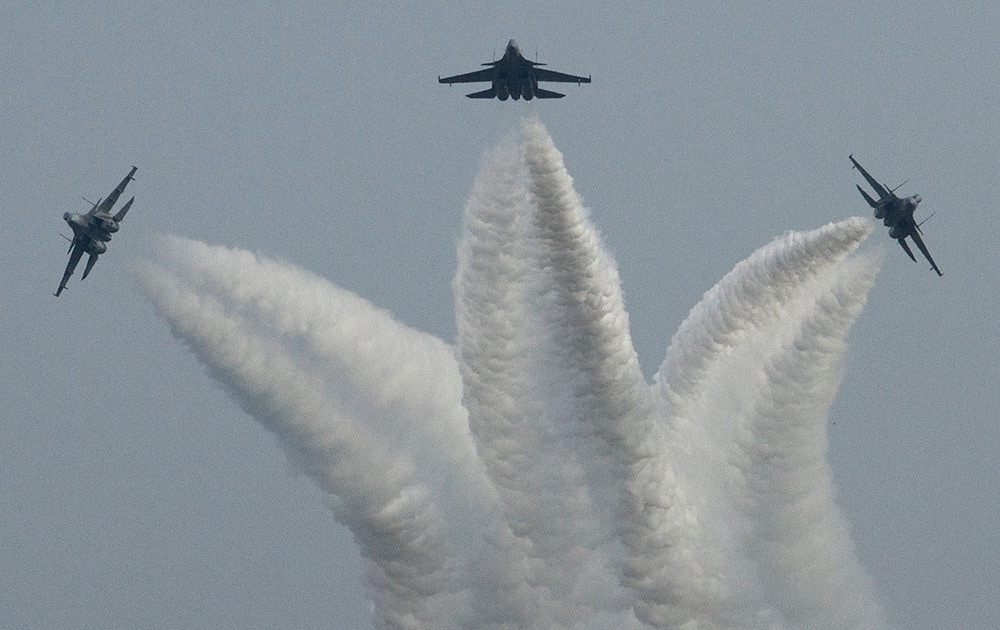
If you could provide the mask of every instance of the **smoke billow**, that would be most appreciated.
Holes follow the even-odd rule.
[[[878,255],[852,255],[872,229],[868,221],[853,219],[777,239],[742,262],[705,296],[680,327],[652,384],[644,380],[632,345],[617,267],[588,216],[559,153],[540,122],[527,120],[520,141],[507,141],[486,155],[465,210],[454,286],[457,327],[456,347],[406,326],[364,300],[290,264],[174,237],[164,238],[137,272],[157,311],[246,412],[274,433],[294,464],[328,495],[335,518],[351,530],[362,552],[377,627],[515,627],[868,628],[881,626],[881,616],[838,507],[826,457],[825,417],[841,379],[845,339],[882,264]]]

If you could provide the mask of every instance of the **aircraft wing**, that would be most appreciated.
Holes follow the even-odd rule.
[[[78,242],[75,242],[71,248],[70,258],[64,272],[64,274],[57,290],[54,295],[58,297],[65,288],[69,279],[73,273],[85,250],[83,246]]]
[[[591,77],[587,77],[577,76],[539,68],[535,67],[532,71],[537,81],[557,82],[576,83],[591,83]]]
[[[853,155],[848,156],[855,168],[859,170],[867,181],[879,196],[879,200],[892,196],[891,193],[881,184],[870,175],[853,157]]]
[[[439,77],[439,83],[451,84],[456,83],[493,82],[497,72],[495,68],[487,68],[477,71],[443,78]]]
[[[931,269],[939,275],[939,277],[944,275],[939,269],[930,254],[920,235],[918,229],[912,229],[909,235],[921,252],[931,265]]]
[[[99,205],[92,209],[91,214],[95,212],[101,212],[109,214],[111,209],[117,201],[127,185],[129,181],[133,180],[137,167],[132,166],[129,173],[107,197]]]

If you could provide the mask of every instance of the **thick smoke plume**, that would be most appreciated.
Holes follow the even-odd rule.
[[[465,210],[454,285],[457,332],[456,346],[411,329],[366,301],[290,264],[175,237],[164,237],[137,273],[158,312],[247,413],[274,433],[292,461],[328,495],[335,518],[352,531],[363,556],[376,627],[409,628],[507,627],[820,628],[878,628],[883,623],[836,500],[826,455],[825,417],[839,384],[846,337],[882,264],[879,255],[853,254],[872,229],[868,221],[854,218],[804,233],[789,233],[752,254],[706,294],[679,329],[652,384],[645,382],[632,343],[617,268],[573,186],[559,151],[538,120],[527,120],[520,137],[487,153]]]

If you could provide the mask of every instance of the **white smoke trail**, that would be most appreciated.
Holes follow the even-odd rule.
[[[771,628],[878,627],[882,621],[837,505],[826,457],[825,416],[841,375],[844,340],[881,265],[874,256],[848,257],[871,231],[871,224],[857,218],[777,240],[738,265],[693,310],[674,338],[652,388],[642,377],[631,339],[617,270],[579,198],[558,152],[541,123],[531,119],[522,126],[522,149],[508,142],[486,157],[465,213],[455,290],[459,362],[448,344],[405,327],[360,298],[290,265],[180,239],[167,239],[139,275],[159,312],[248,412],[276,434],[291,458],[333,497],[335,516],[353,531],[365,558],[377,625],[384,627],[596,627]]]
[[[459,270],[455,281],[459,344],[470,422],[482,456],[503,500],[507,521],[525,553],[518,572],[526,579],[522,589],[530,590],[532,606],[519,622],[530,627],[579,626],[585,619],[587,627],[621,626],[630,614],[607,548],[612,532],[596,516],[597,509],[584,475],[584,464],[593,459],[578,452],[580,427],[567,427],[566,408],[551,402],[564,396],[574,400],[577,392],[556,391],[552,374],[566,371],[567,360],[553,359],[551,334],[553,325],[535,305],[558,284],[538,273],[547,250],[536,243],[538,227],[527,220],[536,213],[525,183],[535,181],[515,144],[508,144],[488,156],[466,208],[466,234],[459,248]],[[569,387],[581,385],[568,376],[564,382]],[[622,332],[616,327],[612,332],[621,338]]]
[[[479,502],[490,495],[491,486],[475,450],[467,424],[467,413],[461,402],[462,382],[453,348],[434,337],[399,324],[391,315],[357,296],[290,265],[256,257],[250,252],[213,247],[175,237],[163,239],[158,249],[161,258],[168,258],[173,275],[183,278],[197,290],[220,297],[234,314],[253,320],[294,350],[298,361],[316,364],[315,374],[326,374],[329,395],[350,405],[356,416],[363,416],[392,450],[409,452],[422,469],[421,478],[440,481],[442,476],[462,478],[461,487],[474,488],[467,496],[455,497],[467,512],[469,501]]]
[[[856,558],[846,522],[835,503],[831,473],[826,460],[826,411],[832,402],[841,378],[845,336],[862,308],[882,261],[881,253],[857,258],[825,275],[832,278],[821,286],[795,332],[760,368],[769,387],[759,389],[757,400],[749,401],[746,428],[740,432],[733,461],[737,476],[735,509],[744,513],[749,524],[743,543],[747,555],[759,565],[767,597],[790,628],[875,628],[883,626],[882,611],[873,599],[868,581]]]
[[[532,400],[531,384],[527,375],[531,339],[527,290],[530,268],[525,238],[528,198],[519,146],[510,141],[486,155],[465,210],[464,236],[458,247],[458,270],[454,282],[458,343],[465,404],[469,411],[470,427],[476,438],[478,451],[501,498],[507,530],[496,534],[498,543],[510,549],[509,564],[499,568],[503,574],[494,578],[508,605],[499,607],[483,621],[512,624],[518,627],[549,627],[573,622],[576,610],[566,603],[565,572],[560,565],[561,559],[551,553],[551,539],[571,541],[553,521],[565,518],[565,487],[547,466],[551,455],[545,451],[544,433],[537,424],[538,407]]]
[[[617,267],[605,248],[582,203],[565,168],[562,157],[540,122],[532,119],[524,123],[525,156],[531,179],[531,191],[536,204],[533,224],[539,253],[538,264],[544,275],[541,291],[551,304],[552,312],[543,314],[563,363],[559,368],[569,372],[576,388],[572,393],[577,400],[581,429],[618,451],[613,455],[620,459],[625,451],[635,446],[635,433],[642,430],[636,423],[650,424],[650,399],[630,337],[628,316],[624,307]]]
[[[574,451],[571,462],[583,472],[578,485],[587,492],[588,529],[577,526],[577,539],[602,570],[591,571],[595,587],[603,596],[592,600],[606,610],[628,610],[630,597],[620,586],[630,512],[645,510],[645,503],[628,494],[634,476],[649,471],[642,451],[654,448],[656,434],[652,401],[631,342],[616,264],[604,247],[567,173],[562,157],[541,123],[532,118],[521,125],[531,192],[535,202],[532,241],[537,251],[538,281],[536,303],[547,338],[537,345],[543,367],[539,380],[547,402],[547,413],[563,443]]]
[[[373,343],[385,344],[388,336],[414,355],[441,342],[414,339],[420,335],[388,320],[388,316],[353,296],[333,289],[312,275],[271,261],[259,261],[250,254],[172,238],[158,247],[162,262],[140,268],[140,278],[157,309],[249,413],[276,434],[294,462],[334,499],[336,517],[354,532],[366,563],[378,624],[396,627],[448,626],[469,615],[462,593],[461,565],[451,547],[436,500],[441,492],[416,478],[413,459],[398,449],[389,450],[386,435],[371,431],[368,420],[381,415],[377,407],[392,399],[410,412],[447,410],[450,397],[457,406],[458,391],[448,393],[429,405],[418,393],[401,390],[407,372],[397,352],[380,358],[387,361],[371,374],[351,374],[353,397],[328,396],[331,379],[343,377],[343,368],[379,362],[364,345],[369,332],[388,333]],[[341,334],[352,342],[341,347],[340,365],[331,367],[300,359],[303,353],[281,336],[294,327],[288,320],[275,331],[274,321],[259,318],[250,304],[266,311],[276,307],[293,319],[310,310],[310,299],[322,300],[321,314],[340,313]],[[451,356],[431,351],[423,359],[428,369],[421,380],[440,377],[443,382],[456,367]],[[462,433],[450,436],[445,445],[461,444]],[[256,282],[267,286],[266,291],[252,285]],[[337,334],[328,339],[335,346]]]
[[[665,414],[671,438],[671,459],[686,481],[682,484],[691,502],[698,504],[698,515],[712,523],[729,520],[728,512],[719,508],[732,503],[725,491],[733,476],[727,461],[750,394],[768,385],[765,379],[755,378],[757,364],[776,343],[773,335],[792,329],[809,304],[810,286],[823,271],[837,267],[871,232],[871,222],[855,218],[804,233],[790,233],[777,239],[737,265],[695,306],[672,340],[665,360],[654,380],[670,409]],[[719,580],[722,574],[742,574],[753,568],[720,566],[743,558],[723,540],[713,542],[703,541],[706,557],[702,561]],[[753,583],[753,577],[742,578],[733,578],[739,583]],[[737,597],[731,584],[724,589]],[[709,528],[701,527],[702,539]]]
[[[715,353],[707,350],[725,351],[734,339],[759,320],[777,318],[792,300],[797,289],[824,268],[844,259],[866,239],[873,229],[871,220],[853,217],[844,221],[804,233],[790,232],[757,251],[740,263],[709,291],[681,325],[671,342],[666,359],[654,379],[664,390],[664,395],[693,396],[693,390]]]
[[[816,488],[833,487],[825,461],[825,416],[840,377],[835,369],[844,348],[831,340],[842,340],[861,307],[880,261],[867,258],[848,264],[843,261],[872,230],[869,221],[852,219],[803,234],[789,234],[765,247],[740,264],[708,293],[677,332],[656,380],[667,403],[666,423],[672,439],[667,455],[673,461],[700,525],[699,537],[682,545],[706,567],[712,567],[721,599],[713,606],[711,590],[685,605],[686,589],[665,592],[671,566],[665,561],[650,562],[645,595],[650,606],[640,617],[656,625],[685,618],[679,611],[715,611],[711,617],[739,627],[783,626],[797,627],[868,627],[879,619],[857,561],[830,493],[812,492],[810,505],[794,504],[796,497],[771,495],[768,507],[750,516],[747,505],[760,503],[747,488],[755,486],[748,469],[735,463],[747,458],[747,436],[765,426],[808,427],[783,437],[787,452],[804,451],[813,455],[808,473]],[[766,586],[776,578],[777,562],[752,543],[754,528],[766,514],[798,514],[811,505],[812,515],[823,514],[824,525],[805,534],[817,554],[821,548],[840,557],[842,567],[826,566],[820,573],[832,581],[852,582],[854,590],[840,588],[839,608],[864,612],[850,620],[831,607],[809,606],[803,592],[793,599],[811,612],[793,615],[778,588]],[[772,408],[769,425],[762,420],[763,399],[779,393],[802,404]],[[826,368],[809,371],[786,360],[792,350]],[[664,526],[663,538],[677,538],[673,528]],[[702,616],[698,625],[712,625]],[[799,389],[782,388],[796,382]]]

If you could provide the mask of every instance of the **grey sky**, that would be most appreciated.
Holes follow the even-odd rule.
[[[846,156],[851,152],[880,180],[922,194],[926,241],[945,277],[910,262],[880,228],[866,247],[889,247],[884,269],[851,336],[846,376],[830,418],[831,461],[859,553],[895,628],[990,627],[1000,616],[1000,586],[998,385],[1000,381],[996,201],[1000,194],[999,52],[994,38],[1000,12],[992,2],[923,9],[906,3],[802,9],[796,4],[601,7],[520,3],[224,8],[131,5],[44,7],[28,3],[5,7],[0,33],[3,187],[10,239],[2,257],[0,446],[0,625],[7,627],[367,627],[359,561],[349,535],[333,521],[320,490],[292,472],[274,439],[231,403],[157,317],[126,270],[154,234],[169,232],[282,257],[393,311],[401,321],[449,340],[454,336],[451,284],[461,212],[482,152],[515,131],[523,113],[536,112],[550,132],[620,267],[634,341],[647,377],[659,366],[670,337],[693,304],[733,266],[775,235],[867,212]],[[469,102],[462,88],[437,85],[436,76],[474,70],[512,39],[555,70],[594,75],[591,86],[570,86],[561,102]],[[66,262],[61,214],[109,192],[132,164],[139,166],[130,216],[86,283],[76,274],[62,298],[51,297]]]

